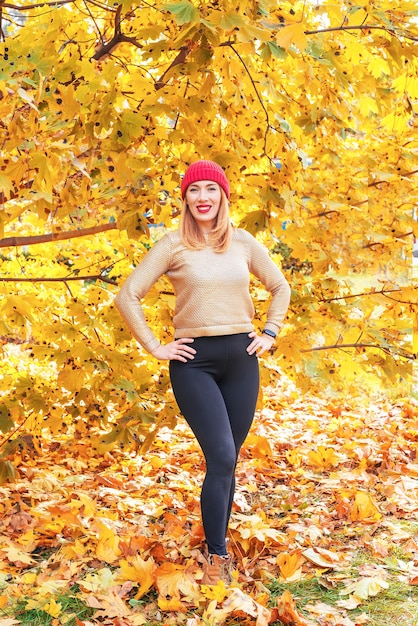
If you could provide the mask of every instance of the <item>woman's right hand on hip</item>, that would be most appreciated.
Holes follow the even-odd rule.
[[[194,339],[192,338],[181,338],[167,344],[161,344],[152,352],[153,356],[159,360],[177,360],[182,362],[186,362],[193,359],[196,352],[194,348],[188,345],[189,343],[193,343]]]

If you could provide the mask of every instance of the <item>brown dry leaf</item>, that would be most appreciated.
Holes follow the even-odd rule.
[[[5,533],[6,531],[9,535],[20,534],[27,531],[28,529],[33,528],[36,524],[36,519],[30,514],[24,511],[19,511],[21,512],[14,513],[4,518],[2,523]]]

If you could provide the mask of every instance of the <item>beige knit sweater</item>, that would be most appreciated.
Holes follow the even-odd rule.
[[[290,287],[284,276],[269,255],[267,249],[244,229],[234,229],[231,244],[225,253],[216,253],[210,245],[200,250],[190,250],[183,244],[178,230],[166,234],[149,250],[141,262],[126,280],[116,297],[115,303],[133,335],[146,351],[152,353],[159,345],[159,341],[147,324],[140,302],[155,282],[164,274],[171,280],[176,296],[176,302],[173,320],[175,338],[226,335],[253,331],[254,306],[249,292],[250,274],[258,278],[272,295],[264,327],[277,332],[283,321],[290,301]]]

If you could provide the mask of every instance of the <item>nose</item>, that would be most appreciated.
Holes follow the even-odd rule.
[[[198,198],[200,200],[206,200],[207,198],[207,192],[205,188],[200,188]]]

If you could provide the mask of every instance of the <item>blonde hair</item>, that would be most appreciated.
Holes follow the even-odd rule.
[[[227,250],[230,244],[233,230],[229,215],[229,203],[224,190],[220,187],[221,195],[221,199],[219,209],[215,220],[215,224],[209,235],[209,241],[216,252],[221,253]],[[183,200],[183,210],[181,216],[180,229],[181,239],[186,246],[191,249],[201,249],[205,247],[207,241],[204,235],[190,211],[188,207],[186,199]]]

